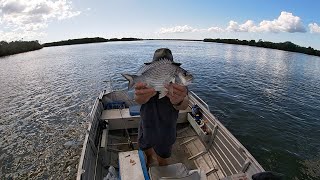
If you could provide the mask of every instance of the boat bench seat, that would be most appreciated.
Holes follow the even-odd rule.
[[[131,108],[117,109],[108,109],[103,111],[101,116],[100,119],[103,120],[121,119],[128,118],[134,118],[139,117],[139,113],[137,116],[137,109],[141,107],[137,106],[135,106],[130,109]],[[191,110],[189,107],[185,110],[180,110],[179,113],[178,122],[181,122],[186,121],[187,117],[187,113],[192,111]]]
[[[130,114],[130,108],[125,108],[123,109],[111,109],[103,110],[101,115],[100,118],[102,120],[107,120],[110,126],[110,130],[123,129],[125,125],[126,127],[127,128],[138,128],[139,126],[140,115],[132,115],[132,111]],[[187,122],[187,116],[188,112],[192,112],[191,111],[190,107],[185,110],[181,110],[179,111],[179,115],[177,121],[177,123],[182,123]],[[134,107],[136,108],[135,110],[140,107]]]
[[[105,120],[108,121],[110,130],[123,129],[124,127],[129,128],[138,128],[139,124],[140,117],[139,115],[135,116],[131,116],[129,110],[129,108],[124,108],[126,109],[111,109],[102,111],[102,113],[100,117],[101,120]]]
[[[177,164],[173,164],[165,166],[156,166],[150,167],[149,172],[149,174],[150,180],[169,180],[167,179],[174,180],[201,180],[206,179],[206,175],[199,170],[191,170],[189,171],[184,164],[180,163],[175,163]]]
[[[179,115],[177,121],[177,123],[182,123],[187,122],[187,115],[190,111],[191,113],[191,109],[189,106],[187,109],[183,110],[179,110]]]
[[[100,119],[105,120],[120,119],[124,119],[129,118],[136,117],[138,116],[134,116],[130,115],[130,111],[129,108],[126,108],[122,109],[113,109],[105,110],[103,111],[101,116]]]
[[[148,180],[148,175],[146,166],[143,152],[140,150],[132,150],[134,151],[121,152],[117,155],[119,155],[119,171],[120,179],[123,180],[141,180],[145,179]]]

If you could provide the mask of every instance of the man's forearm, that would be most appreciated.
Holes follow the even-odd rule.
[[[183,110],[187,109],[189,101],[188,98],[188,96],[186,96],[183,101],[180,105],[173,105],[173,107],[177,110]]]

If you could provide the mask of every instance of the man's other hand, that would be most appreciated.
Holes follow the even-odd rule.
[[[168,90],[167,96],[170,100],[170,102],[174,105],[176,105],[184,101],[184,100],[187,95],[187,90],[186,86],[179,85],[179,84],[172,83],[170,84],[165,86]]]
[[[156,90],[155,92],[154,88],[149,88],[148,89],[147,84],[139,82],[140,83],[136,83],[135,88],[135,101],[139,104],[144,104],[150,100],[150,98],[154,96],[155,94],[156,96]]]

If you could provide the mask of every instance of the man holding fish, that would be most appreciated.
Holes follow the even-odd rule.
[[[141,117],[138,140],[139,146],[145,153],[147,158],[147,167],[151,164],[153,159],[153,155],[156,155],[159,165],[163,166],[168,164],[167,160],[171,155],[172,146],[175,142],[176,138],[176,122],[178,117],[179,111],[187,108],[188,106],[187,85],[191,83],[193,76],[179,66],[182,65],[173,61],[173,57],[171,51],[166,48],[162,48],[155,51],[153,61],[142,66],[136,75],[122,74],[129,82],[129,88],[134,87],[135,91],[135,101],[139,104],[141,104],[140,115]]]

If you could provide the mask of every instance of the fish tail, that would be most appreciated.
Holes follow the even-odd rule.
[[[134,75],[126,74],[120,74],[123,76],[129,81],[128,85],[128,89],[134,88],[133,87],[135,83],[135,78],[138,76]]]

